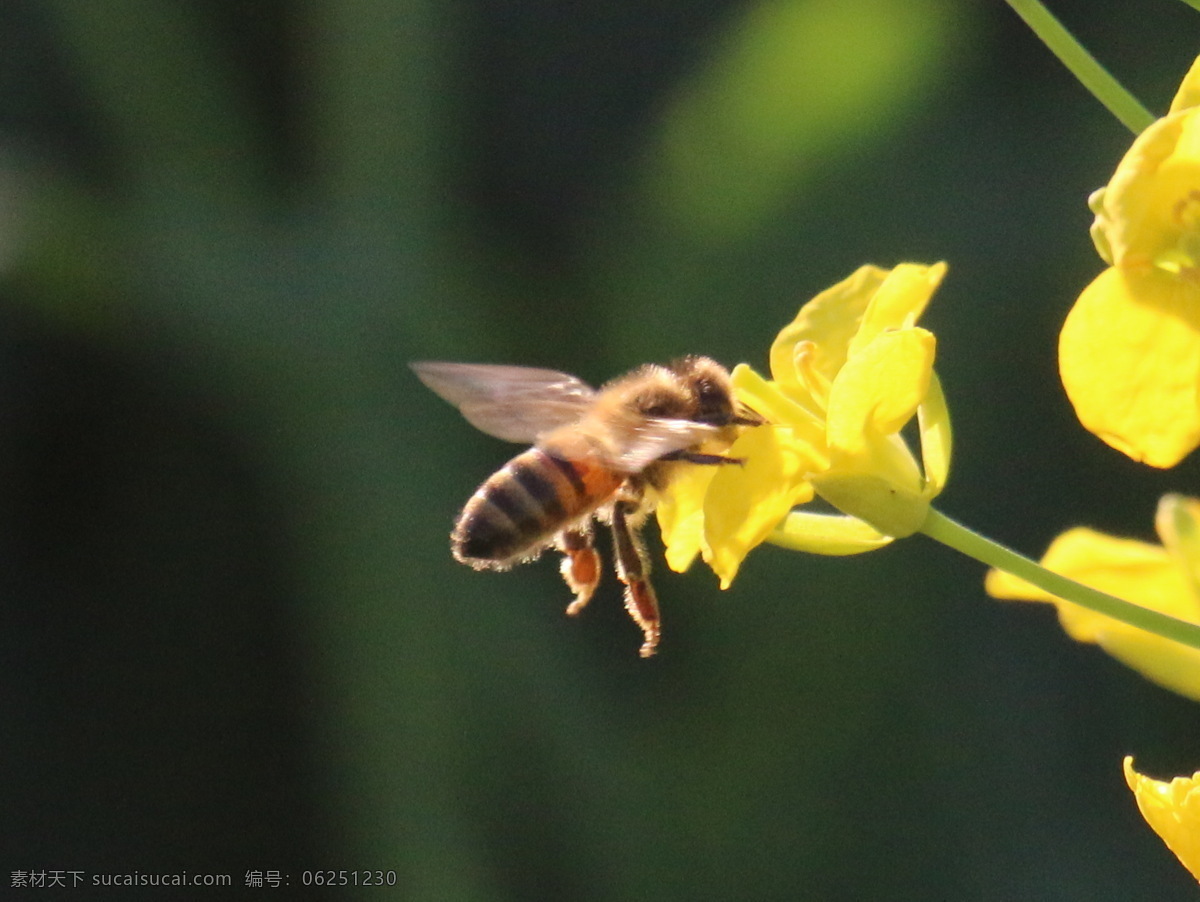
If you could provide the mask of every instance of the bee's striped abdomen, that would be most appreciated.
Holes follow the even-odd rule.
[[[576,463],[532,447],[513,459],[483,484],[467,503],[452,533],[452,550],[457,559],[478,565],[505,564],[540,551],[569,522],[592,511],[619,487],[625,477],[601,470],[593,465]]]

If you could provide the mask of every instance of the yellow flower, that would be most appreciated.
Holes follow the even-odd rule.
[[[1167,494],[1160,502],[1155,524],[1163,545],[1117,538],[1083,528],[1072,529],[1055,539],[1040,562],[1045,568],[1096,589],[1192,623],[1200,623],[1200,500]],[[988,573],[985,585],[988,593],[997,598],[1051,602],[1057,606],[1060,623],[1070,637],[1081,642],[1097,644],[1108,653],[1157,684],[1196,700],[1200,700],[1200,650],[1185,646],[1128,625],[1056,597],[1004,572],[993,570]]]
[[[1126,781],[1133,793],[1143,817],[1180,861],[1196,879],[1200,881],[1200,771],[1189,778],[1177,777],[1167,783],[1144,776],[1133,769],[1133,757],[1126,755],[1123,765]]]
[[[902,264],[889,271],[868,265],[807,302],[770,348],[771,381],[742,364],[731,375],[738,399],[767,420],[767,425],[747,430],[727,452],[742,461],[742,466],[692,467],[671,484],[657,508],[670,567],[682,572],[700,553],[721,579],[722,589],[729,586],[747,553],[766,539],[791,548],[825,554],[850,554],[869,550],[916,531],[923,523],[929,503],[945,483],[950,459],[950,420],[934,369],[935,336],[914,324],[945,274],[945,265]],[[918,414],[924,471],[899,433]],[[843,512],[843,516],[792,510],[818,495]]]
[[[1110,265],[1081,293],[1064,324],[1058,345],[1061,381],[1083,426],[1129,457],[1157,467],[1172,467],[1200,443],[1200,203],[1200,58],[1186,76],[1167,115],[1153,123],[1133,143],[1108,184],[1088,199],[1095,216],[1091,234],[1100,256]]]

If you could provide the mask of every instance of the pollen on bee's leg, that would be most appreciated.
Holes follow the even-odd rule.
[[[632,579],[626,588],[625,601],[627,610],[631,617],[643,631],[644,641],[639,651],[640,658],[648,658],[655,654],[661,635],[661,621],[656,595],[650,583],[644,579]]]
[[[575,599],[567,606],[566,613],[570,616],[575,616],[588,604],[599,581],[600,575],[600,559],[592,544],[592,534],[590,529],[584,530],[566,530],[558,537],[557,546],[564,555],[560,569],[564,579],[571,591],[575,593]]]
[[[643,633],[644,641],[639,652],[642,658],[652,657],[660,641],[661,626],[658,602],[653,588],[648,579],[649,564],[638,534],[639,521],[630,517],[638,512],[635,502],[621,501],[612,507],[612,528],[618,577],[626,586],[624,595],[626,610]]]

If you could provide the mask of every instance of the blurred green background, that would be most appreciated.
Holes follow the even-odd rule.
[[[1150,540],[1155,502],[1164,491],[1199,492],[1195,459],[1168,473],[1140,468],[1081,431],[1056,379],[1056,332],[1075,295],[1102,267],[1088,240],[1087,193],[1105,182],[1131,137],[1081,89],[1003,4],[927,0],[658,2],[222,0],[6,0],[0,9],[0,813],[4,870],[230,872],[280,870],[297,887],[306,869],[394,870],[396,889],[305,890],[305,897],[489,900],[961,899],[1154,900],[1194,898],[1195,884],[1140,819],[1119,770],[1125,753],[1156,777],[1200,769],[1200,711],[1060,633],[1052,610],[985,599],[981,567],[919,537],[857,559],[820,559],[760,548],[727,593],[700,566],[681,576],[656,567],[665,631],[660,656],[645,662],[611,576],[578,621],[562,616],[568,594],[549,560],[505,574],[476,573],[451,561],[446,538],[458,506],[515,450],[476,432],[407,371],[414,358],[509,362],[571,370],[596,384],[637,364],[693,352],[764,367],[767,345],[805,299],[865,262],[950,261],[950,275],[927,315],[956,429],[956,455],[943,510],[1032,555],[1077,523]],[[1062,0],[1051,7],[1148,106],[1161,113],[1200,46],[1200,17],[1174,0]]]

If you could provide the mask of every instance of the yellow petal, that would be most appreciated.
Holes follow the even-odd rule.
[[[1127,784],[1134,794],[1139,809],[1145,820],[1196,879],[1200,881],[1200,771],[1189,778],[1177,777],[1168,783],[1147,777],[1134,770],[1132,756],[1126,756],[1122,764]]]
[[[1098,254],[1107,264],[1112,265],[1114,261],[1112,250],[1107,234],[1110,224],[1105,211],[1104,202],[1108,187],[1103,187],[1091,192],[1086,203],[1095,216],[1094,220],[1089,229],[1089,233]]]
[[[1094,280],[1079,297],[1064,323],[1059,342],[1059,361],[1061,380],[1081,423],[1101,439],[1132,458],[1157,467],[1172,467],[1200,443],[1200,288],[1155,270],[1132,272],[1110,267]]]
[[[1156,512],[1155,526],[1165,548],[1190,584],[1194,596],[1200,599],[1200,500],[1176,494],[1168,494],[1161,498]]]
[[[766,380],[746,364],[737,364],[731,374],[731,380],[737,399],[771,423],[791,426],[809,442],[823,447],[825,426],[822,418],[800,404],[792,397],[780,390],[778,384]]]
[[[770,535],[768,541],[776,545],[798,551],[833,556],[845,556],[874,550],[892,542],[892,537],[884,535],[857,518],[838,514],[824,514],[802,511],[791,511],[784,520]]]
[[[873,295],[858,331],[851,342],[850,356],[857,354],[884,332],[912,327],[923,312],[947,271],[945,262],[930,266],[919,264],[900,264],[890,271]]]
[[[728,588],[747,552],[761,544],[792,507],[812,500],[813,490],[807,479],[817,461],[813,451],[789,426],[763,426],[746,431],[729,449],[729,456],[745,459],[744,466],[721,466],[714,477],[705,498],[704,515],[709,564],[721,580],[721,588]]]
[[[1174,251],[1182,238],[1186,223],[1180,215],[1180,204],[1190,197],[1200,176],[1200,160],[1197,155],[1200,144],[1200,110],[1194,108],[1157,120],[1137,137],[1119,164],[1111,180],[1101,196],[1094,229],[1102,231],[1114,265],[1137,267],[1153,264],[1163,253]]]
[[[827,426],[827,440],[830,447],[851,455],[861,454],[875,438],[896,433],[910,420],[928,393],[935,350],[935,336],[923,329],[909,328],[883,333],[848,360],[831,387]]]
[[[706,492],[717,471],[716,466],[690,466],[681,468],[672,478],[667,490],[661,493],[656,508],[656,515],[665,549],[665,556],[668,566],[676,572],[685,572],[704,547],[704,523],[703,508]]]
[[[845,362],[851,341],[858,330],[863,316],[874,293],[888,275],[888,271],[875,266],[865,265],[840,282],[820,293],[802,307],[794,321],[779,333],[770,350],[770,367],[773,378],[786,391],[804,391],[803,376],[797,372],[795,358],[796,346],[804,342],[811,342],[817,346],[812,364],[828,381],[832,381]]]
[[[925,493],[931,499],[937,496],[946,485],[952,452],[952,433],[948,409],[940,381],[935,372],[931,370],[928,393],[918,410],[922,463],[926,482]]]
[[[1121,630],[1113,629],[1102,634],[1097,644],[1112,657],[1141,674],[1145,678],[1162,687],[1194,701],[1200,701],[1200,650],[1165,640],[1160,637],[1122,625]]]
[[[1161,546],[1109,536],[1079,527],[1056,538],[1041,561],[1047,569],[1104,592],[1193,623],[1200,623],[1200,609],[1187,577],[1169,553]],[[1200,700],[1200,651],[1145,632],[1060,599],[1006,573],[992,570],[988,574],[984,585],[990,595],[1004,599],[1047,601],[1055,603],[1063,629],[1076,641],[1098,644],[1108,653],[1160,685],[1191,698]]]
[[[1172,102],[1169,112],[1175,113],[1188,108],[1200,105],[1200,57],[1193,63],[1183,80]]]
[[[1040,562],[1047,569],[1107,593],[1185,620],[1199,621],[1200,611],[1170,554],[1163,547],[1135,540],[1119,538],[1082,527],[1065,532],[1053,541]],[[1067,632],[1079,642],[1098,642],[1105,631],[1123,624],[1061,600],[1047,592],[1005,572],[991,569],[986,577],[985,588],[993,597],[1005,599],[1052,601],[1059,605]]]

